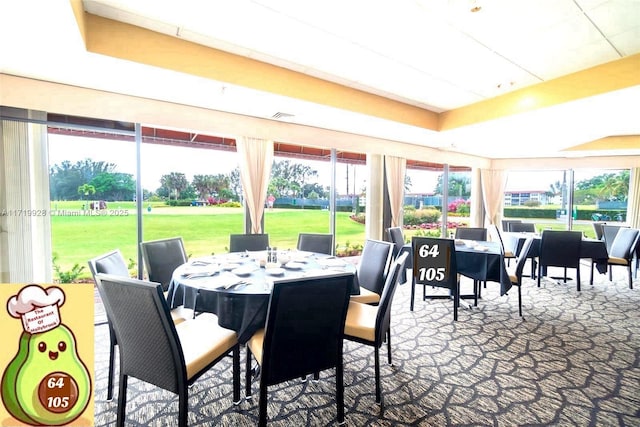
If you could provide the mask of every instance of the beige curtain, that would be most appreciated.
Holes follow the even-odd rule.
[[[243,191],[245,203],[250,215],[251,223],[251,233],[255,234],[262,233],[261,220],[264,210],[266,196],[272,165],[274,155],[273,142],[257,138],[245,137],[236,138],[237,151],[240,157],[240,175]]]
[[[391,222],[391,227],[402,227],[403,223],[404,188],[406,168],[406,159],[392,156],[385,156],[385,172],[386,176],[388,193],[389,197],[392,217]]]
[[[502,207],[504,196],[504,192],[506,184],[506,174],[504,170],[497,170],[481,169],[481,175],[482,193],[486,216],[487,223],[498,225],[502,217]]]
[[[640,168],[631,168],[630,173],[629,192],[628,197],[627,220],[628,225],[633,228],[640,228]]]

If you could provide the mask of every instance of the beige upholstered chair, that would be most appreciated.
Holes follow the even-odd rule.
[[[386,278],[385,284],[380,303],[376,306],[350,301],[344,330],[346,339],[369,345],[374,347],[375,375],[375,398],[377,403],[382,403],[380,376],[380,370],[379,349],[386,340],[388,357],[388,363],[392,364],[391,351],[391,338],[390,325],[391,307],[401,270],[408,255],[406,251],[394,261]]]
[[[232,355],[233,382],[233,402],[240,402],[239,346],[235,332],[218,326],[217,317],[204,314],[176,325],[171,319],[161,284],[111,275],[96,274],[97,285],[109,319],[118,340],[120,357],[119,390],[116,426],[125,426],[128,377],[133,377],[177,394],[179,398],[178,426],[187,427],[188,397],[188,387],[210,368],[228,355]]]
[[[389,266],[391,261],[393,247],[392,243],[378,240],[366,239],[357,269],[357,275],[359,284],[360,294],[351,296],[352,301],[368,304],[377,304],[380,300]]]

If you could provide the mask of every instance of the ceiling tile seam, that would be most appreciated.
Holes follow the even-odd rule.
[[[575,4],[585,17],[598,32],[603,38],[615,51],[618,55],[620,59],[624,56],[602,31],[599,27],[584,10],[578,3],[576,0],[573,0]]]

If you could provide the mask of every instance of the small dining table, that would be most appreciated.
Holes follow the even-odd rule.
[[[231,253],[194,259],[178,267],[174,272],[167,293],[167,300],[171,308],[182,305],[197,312],[208,312],[217,314],[219,326],[236,331],[239,343],[245,343],[259,328],[264,328],[272,286],[279,280],[303,280],[314,277],[327,277],[337,273],[352,272],[351,294],[359,294],[359,289],[355,266],[339,258],[324,254],[299,251],[286,251],[286,257],[290,259],[285,264],[264,262],[267,256],[266,251]]]

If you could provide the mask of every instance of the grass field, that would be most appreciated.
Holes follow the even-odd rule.
[[[88,259],[117,248],[121,250],[125,258],[135,264],[137,259],[136,246],[137,233],[134,201],[111,203],[101,215],[82,215],[82,202],[69,202],[52,202],[52,225],[52,245],[56,262],[63,271],[70,270],[75,263],[85,267]],[[178,236],[183,238],[188,256],[200,256],[227,251],[229,234],[243,233],[243,208],[199,207],[169,207],[160,202],[155,204],[145,204],[143,219],[143,241]],[[269,235],[271,244],[280,248],[295,248],[299,232],[329,232],[329,211],[273,209],[265,212],[265,228]],[[363,244],[365,235],[364,226],[350,219],[348,212],[340,212],[336,214],[337,244],[341,247],[347,244]],[[594,237],[590,223],[575,223],[573,229],[585,232],[587,236]],[[564,229],[564,223],[537,223],[539,231],[545,228]],[[90,277],[90,272],[86,268],[81,277]],[[408,230],[404,233],[409,237],[414,233]]]

